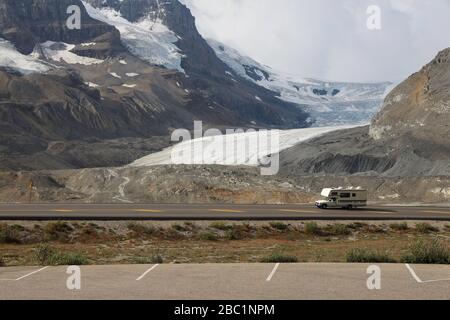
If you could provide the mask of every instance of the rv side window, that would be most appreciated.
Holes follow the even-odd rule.
[[[337,192],[333,192],[332,191],[331,196],[336,196],[339,194]]]
[[[350,198],[350,193],[341,193],[340,196],[342,198]]]
[[[352,197],[356,197],[356,194],[354,193],[353,192]]]

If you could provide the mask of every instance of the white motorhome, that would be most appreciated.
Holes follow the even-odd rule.
[[[324,188],[321,194],[326,200],[319,200],[315,202],[316,207],[323,209],[332,208],[338,208],[353,209],[359,207],[367,206],[368,192],[360,187],[356,188]]]

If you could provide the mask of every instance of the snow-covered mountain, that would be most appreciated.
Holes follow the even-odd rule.
[[[312,115],[316,126],[323,126],[352,123],[367,123],[379,110],[385,97],[393,87],[390,82],[376,83],[349,83],[317,80],[280,72],[261,64],[249,57],[243,55],[238,51],[215,40],[208,39],[208,43],[215,51],[218,57],[223,61],[233,70],[235,74],[279,94],[279,98],[285,101],[295,103]],[[233,73],[227,74],[233,79]]]
[[[127,164],[155,150],[155,146],[168,145],[167,137],[176,128],[192,129],[195,120],[202,120],[206,127],[291,129],[310,127],[309,114],[292,103],[280,100],[274,92],[238,77],[232,79],[227,75],[233,71],[216,54],[197,30],[194,18],[188,8],[177,0],[0,0],[0,151],[0,169],[58,169],[97,166],[111,166]],[[81,29],[67,29],[67,8],[73,5],[80,7]],[[136,143],[142,138],[146,143]]]

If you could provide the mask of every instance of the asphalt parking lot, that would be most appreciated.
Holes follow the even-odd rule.
[[[271,300],[278,299],[450,299],[450,265],[427,265],[379,264],[381,275],[380,279],[381,289],[368,290],[367,279],[372,275],[367,273],[369,265],[361,264],[209,264],[199,265],[166,264],[162,265],[125,265],[103,266],[80,266],[80,290],[67,287],[68,278],[73,274],[68,274],[66,266],[50,267],[16,267],[0,268],[0,300],[19,299],[172,299],[183,300],[240,299],[244,300],[251,299]]]

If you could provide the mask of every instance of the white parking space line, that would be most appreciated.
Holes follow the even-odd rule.
[[[268,277],[267,276],[266,282],[270,282],[275,274],[277,270],[278,269],[280,264],[278,263],[277,263]]]
[[[413,269],[409,264],[405,264],[406,268],[408,269],[412,276],[416,281],[416,282],[420,283],[424,283],[423,282],[417,275]]]
[[[408,269],[412,276],[416,281],[416,282],[421,283],[428,283],[439,282],[450,281],[450,278],[446,279],[427,280],[421,280],[414,270],[409,264],[405,264],[406,268]]]
[[[157,264],[153,266],[146,271],[139,277],[135,280],[137,281],[140,281],[141,280],[149,273],[159,266],[159,264]]]
[[[15,279],[0,279],[0,281],[19,281],[25,278],[35,274],[44,270],[48,268],[48,266],[44,267],[38,270],[36,270],[25,275]]]

